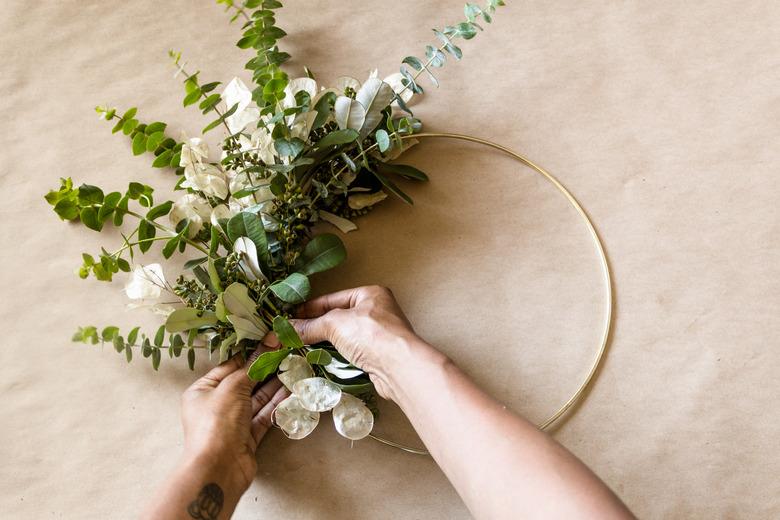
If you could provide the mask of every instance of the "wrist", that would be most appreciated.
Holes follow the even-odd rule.
[[[180,469],[188,475],[200,480],[205,484],[210,483],[216,483],[223,491],[226,497],[236,497],[236,500],[246,491],[251,483],[252,477],[248,476],[236,458],[214,449],[208,448],[185,454],[180,464]]]
[[[417,336],[409,336],[407,337],[397,337],[393,346],[382,356],[381,365],[375,374],[375,384],[382,395],[387,398],[402,406],[409,392],[413,393],[417,391],[411,388],[415,382],[423,381],[426,373],[441,368],[451,362],[448,358],[434,347]]]

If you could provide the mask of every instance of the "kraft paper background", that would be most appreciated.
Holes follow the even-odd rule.
[[[463,62],[449,63],[415,109],[429,130],[471,133],[513,147],[550,170],[581,200],[603,237],[615,276],[616,319],[609,357],[586,400],[554,436],[588,464],[643,518],[766,518],[780,516],[780,422],[777,399],[780,388],[780,223],[778,165],[780,158],[780,3],[770,1],[628,2],[616,1],[509,2],[485,33],[463,45]],[[158,374],[139,356],[129,365],[111,349],[69,343],[76,325],[145,325],[153,333],[158,318],[125,308],[121,275],[112,285],[75,277],[81,253],[118,246],[116,232],[98,234],[58,221],[41,196],[64,176],[118,190],[135,178],[152,184],[165,195],[172,173],[150,168],[150,156],[132,157],[128,140],[94,115],[93,105],[138,106],[140,119],[168,121],[171,131],[195,133],[207,123],[195,108],[181,109],[182,90],[165,53],[171,48],[183,51],[189,69],[201,69],[203,81],[230,81],[250,55],[233,47],[239,31],[212,1],[5,1],[0,18],[0,229],[2,233],[2,342],[0,346],[0,510],[5,518],[133,518],[180,455],[179,395],[209,364],[200,361],[195,374],[166,357]],[[560,195],[534,173],[493,152],[459,142],[423,142],[405,159],[430,173],[431,184],[407,187],[417,203],[411,208],[392,200],[358,222],[361,230],[346,237],[349,262],[315,281],[318,293],[372,282],[392,287],[420,334],[449,354],[482,385],[519,413],[541,421],[574,390],[594,353],[603,316],[603,285],[586,231]],[[274,430],[261,445],[257,478],[237,508],[236,518],[467,518],[469,513],[433,461],[366,440],[352,445],[334,432],[326,416],[313,436],[293,442]],[[462,18],[462,2],[290,1],[279,17],[292,76],[308,65],[326,85],[342,74],[364,79],[375,66],[384,76],[435,39],[430,29]],[[419,441],[400,413],[386,405],[376,431],[411,444]]]

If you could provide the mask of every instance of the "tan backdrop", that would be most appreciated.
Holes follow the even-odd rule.
[[[416,109],[431,130],[472,133],[517,148],[552,171],[580,198],[602,233],[614,268],[617,301],[614,339],[606,363],[586,402],[555,434],[645,518],[765,518],[779,515],[778,406],[780,270],[779,181],[780,3],[712,1],[699,2],[509,2],[486,33],[463,45],[466,58],[443,69],[440,90],[432,88]],[[7,518],[132,518],[180,454],[179,393],[197,376],[166,357],[158,374],[139,355],[130,366],[111,349],[70,344],[69,336],[78,324],[156,325],[156,317],[125,309],[121,279],[111,285],[75,277],[81,252],[118,244],[116,233],[97,234],[59,222],[41,197],[62,175],[116,189],[137,178],[164,189],[171,174],[149,168],[149,157],[132,158],[127,140],[94,116],[93,105],[138,106],[141,119],[169,121],[172,129],[195,132],[206,124],[196,109],[181,109],[182,86],[174,79],[165,51],[178,48],[205,80],[230,80],[248,57],[233,46],[238,30],[212,1],[5,2],[0,16],[2,204],[2,331],[0,398],[0,509]],[[361,230],[346,237],[350,256],[346,265],[316,281],[318,292],[374,282],[392,286],[420,333],[447,352],[479,382],[515,410],[540,421],[573,390],[596,346],[604,299],[598,265],[584,229],[555,190],[531,172],[491,152],[451,141],[420,145],[407,159],[431,174],[430,185],[408,187],[418,203],[412,208],[390,201],[359,222]],[[467,518],[469,513],[433,462],[365,440],[351,446],[325,422],[311,437],[296,443],[273,431],[261,447],[257,479],[238,507],[236,518]],[[429,28],[460,19],[462,2],[291,1],[280,16],[293,75],[306,63],[325,84],[346,73],[364,79],[375,66],[388,75],[408,53],[419,53],[434,38]],[[400,413],[387,406],[376,430],[407,442],[418,442]]]

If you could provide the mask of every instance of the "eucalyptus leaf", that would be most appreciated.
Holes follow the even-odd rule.
[[[318,348],[320,349],[314,349],[310,351],[306,354],[306,359],[310,364],[317,365],[328,365],[333,359],[330,353],[324,349]]]
[[[290,353],[292,349],[284,348],[283,349],[266,352],[260,355],[249,367],[247,373],[250,379],[257,381],[263,381],[270,375],[276,371],[280,364]]]
[[[165,324],[165,328],[170,332],[179,332],[209,326],[216,325],[218,322],[216,315],[212,312],[191,308],[184,308],[173,311],[168,317]]]
[[[276,282],[270,286],[270,290],[286,303],[295,304],[303,303],[309,295],[311,288],[310,283],[306,275],[299,273],[293,273],[283,280]]]
[[[298,349],[303,348],[304,344],[296,331],[287,318],[283,316],[276,316],[273,321],[273,329],[282,345],[287,348],[294,349]]]
[[[331,234],[321,234],[316,236],[307,243],[302,254],[303,267],[301,271],[304,275],[309,275],[336,267],[346,259],[346,248],[341,240],[338,236]]]

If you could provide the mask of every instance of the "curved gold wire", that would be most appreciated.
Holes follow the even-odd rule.
[[[537,426],[542,430],[546,430],[557,421],[574,405],[579,401],[593,379],[604,357],[608,343],[612,324],[613,306],[613,290],[611,273],[602,242],[590,218],[576,199],[555,177],[540,166],[508,148],[491,141],[463,134],[445,133],[421,133],[400,137],[404,139],[429,138],[449,138],[481,144],[503,152],[529,167],[547,179],[567,200],[579,215],[586,226],[590,234],[598,254],[605,283],[606,293],[606,311],[600,344],[589,371],[579,387],[563,405],[545,421]],[[370,437],[379,442],[415,454],[426,455],[430,454],[426,450],[410,447],[372,434]]]

